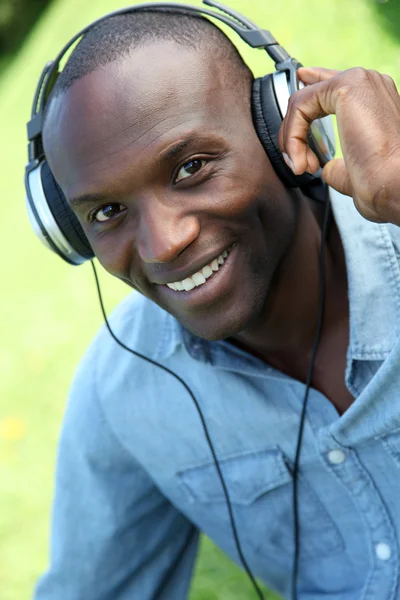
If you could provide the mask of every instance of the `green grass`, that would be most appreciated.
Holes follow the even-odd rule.
[[[1,176],[1,205],[0,246],[1,268],[0,355],[0,600],[22,600],[30,598],[34,582],[45,566],[47,558],[48,521],[51,501],[56,444],[70,380],[83,351],[102,321],[89,266],[71,268],[44,249],[36,240],[27,220],[24,204],[23,170],[26,159],[25,126],[36,81],[43,65],[77,29],[108,10],[124,5],[122,1],[99,0],[92,3],[79,0],[56,0],[40,21],[18,55],[2,76],[0,88]],[[263,24],[304,64],[316,64],[339,68],[361,65],[390,73],[400,81],[399,44],[377,19],[372,0],[232,0],[231,5]],[[203,540],[190,600],[213,600],[254,599],[255,595],[244,574],[207,540]],[[127,292],[127,288],[103,274],[102,278],[109,311]],[[245,49],[244,53],[258,75],[271,70],[272,66],[262,53]]]

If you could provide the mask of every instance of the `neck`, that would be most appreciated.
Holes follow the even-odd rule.
[[[309,361],[316,332],[318,311],[320,299],[320,287],[319,258],[322,239],[322,222],[324,207],[320,210],[304,198],[300,202],[298,222],[293,242],[283,259],[277,271],[266,303],[263,310],[254,323],[247,329],[234,337],[231,341],[283,371],[301,379]],[[346,267],[342,243],[334,221],[328,233],[325,249],[325,275],[326,295],[321,342],[328,339],[339,323],[347,323],[348,309]]]

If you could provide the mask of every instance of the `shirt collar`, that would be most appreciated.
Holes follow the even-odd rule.
[[[350,310],[350,359],[361,360],[384,360],[388,355],[400,333],[400,274],[399,263],[389,230],[393,234],[394,229],[384,224],[377,224],[366,220],[358,212],[351,198],[345,196],[331,189],[330,194],[333,213],[344,247],[347,269]],[[177,349],[182,344],[192,357],[200,360],[210,356],[210,343],[190,333],[171,315],[165,312],[163,332],[156,353],[156,358],[169,358]],[[395,227],[400,246],[400,229]]]
[[[358,360],[385,360],[398,337],[400,329],[400,279],[399,264],[388,226],[384,224],[373,223],[363,218],[356,209],[351,198],[342,195],[331,189],[331,201],[334,217],[340,233],[346,258],[350,312],[350,348],[351,358]]]
[[[154,359],[166,359],[173,355],[179,346],[183,344],[183,333],[184,329],[176,319],[172,315],[165,311],[163,311],[163,318],[164,320],[160,327],[162,334],[160,336],[158,345],[154,355]]]

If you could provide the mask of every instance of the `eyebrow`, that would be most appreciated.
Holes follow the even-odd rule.
[[[157,160],[158,164],[167,163],[180,156],[193,144],[200,141],[205,141],[205,138],[199,135],[190,134],[191,135],[172,144],[164,150],[160,152]],[[72,208],[78,208],[86,204],[95,204],[112,201],[112,195],[108,194],[96,194],[90,193],[67,199],[69,204]]]
[[[92,194],[83,194],[83,195],[68,199],[68,204],[72,207],[77,208],[85,204],[95,204],[107,201],[110,202],[110,195]]]
[[[199,136],[190,135],[190,136],[184,139],[178,141],[174,143],[161,152],[159,156],[159,162],[167,162],[176,157],[180,155],[190,146],[196,141],[199,141]]]

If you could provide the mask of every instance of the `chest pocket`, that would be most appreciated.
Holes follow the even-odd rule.
[[[246,538],[254,550],[262,555],[274,556],[277,550],[282,550],[287,560],[288,551],[292,552],[294,544],[293,493],[293,478],[280,449],[271,449],[260,452],[251,453],[220,460],[219,462],[228,490],[241,538]],[[307,483],[300,477],[298,482],[301,554],[301,558],[320,557],[342,550],[344,545],[337,528],[321,502]],[[208,463],[180,471],[178,477],[188,502],[194,508],[206,508],[208,522],[213,519],[217,527],[222,521],[228,524],[227,518],[228,510],[222,486],[214,463]]]

